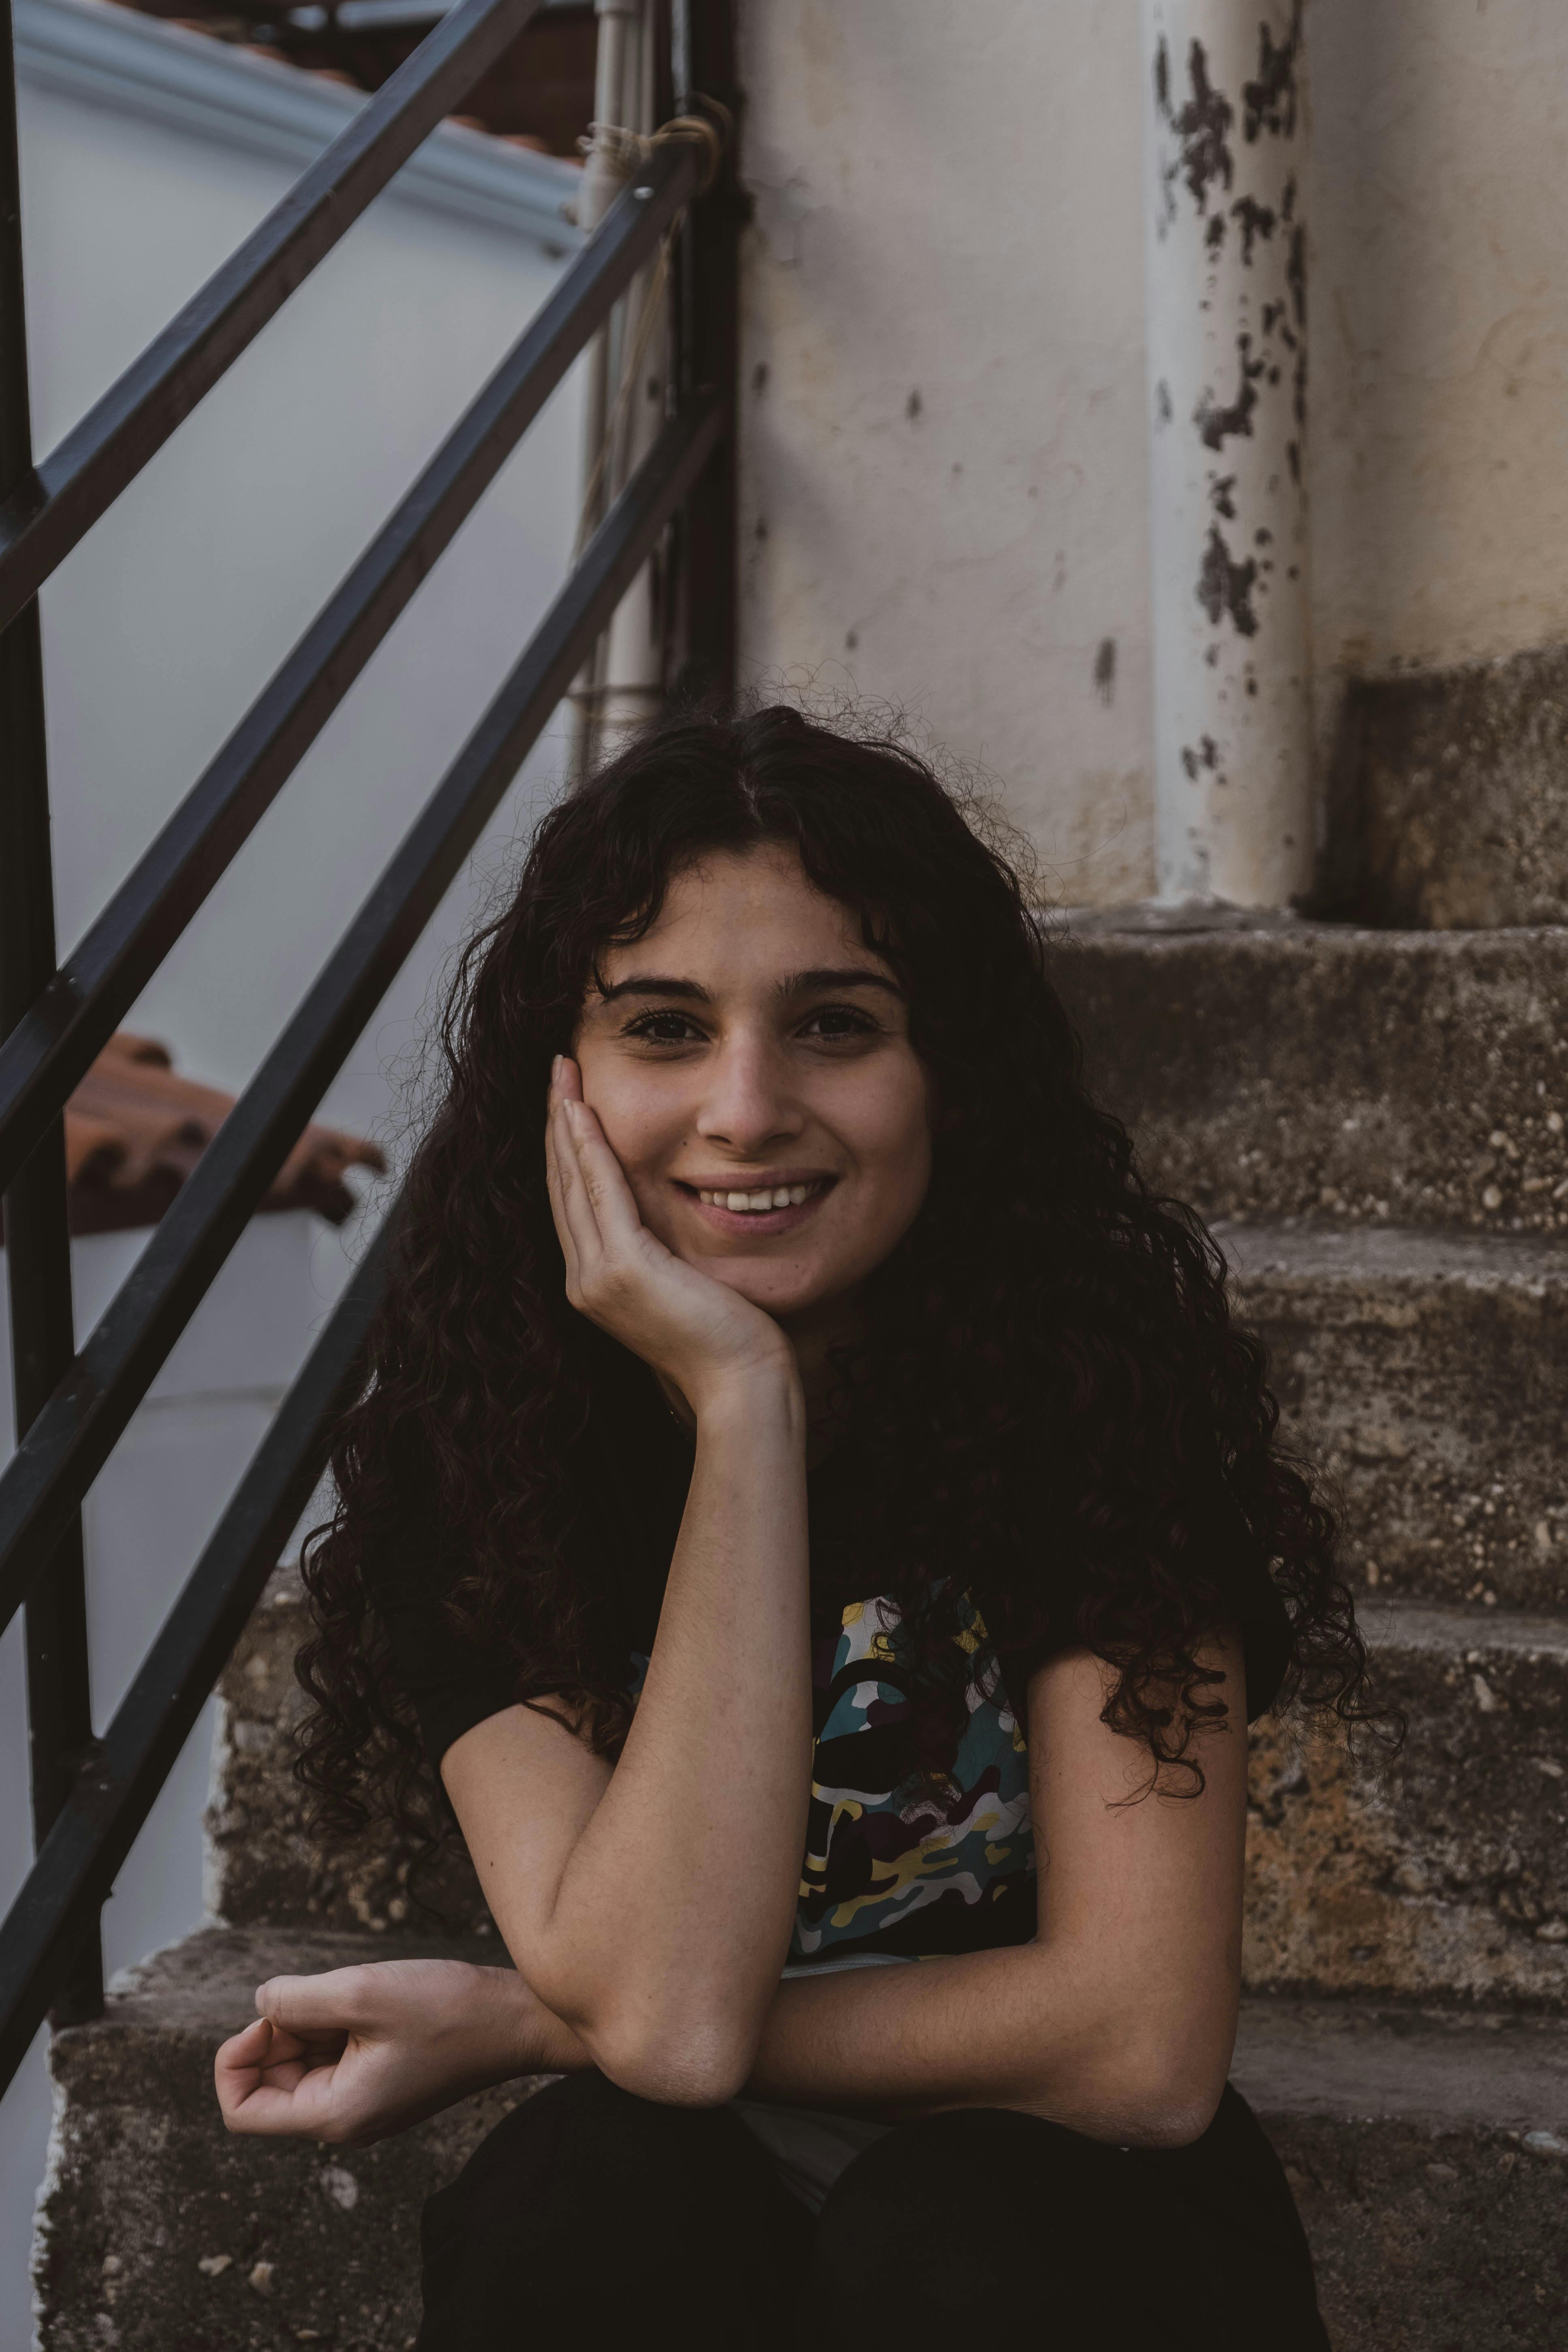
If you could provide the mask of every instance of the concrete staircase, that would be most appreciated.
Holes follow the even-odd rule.
[[[1410,1717],[1408,1748],[1393,1769],[1289,1727],[1263,1728],[1254,1759],[1246,2008],[1235,2073],[1282,2150],[1313,2240],[1335,2352],[1552,2352],[1568,2345],[1568,1468],[1561,1444],[1568,1378],[1568,929],[1389,934],[1283,920],[1194,929],[1128,917],[1073,926],[1058,964],[1101,1091],[1134,1125],[1151,1173],[1205,1209],[1235,1262],[1244,1309],[1268,1339],[1289,1421],[1326,1459],[1347,1509],[1348,1554],[1386,1694]],[[300,1601],[280,1576],[225,1675],[226,1725],[212,1822],[212,1928],[153,1963],[100,2022],[58,2037],[58,2129],[40,2251],[46,2352],[207,2352],[318,2341],[346,2352],[405,2346],[416,2329],[417,2201],[525,2085],[488,2096],[380,2149],[337,2152],[226,2141],[211,2108],[210,2053],[267,1974],[443,1944],[420,1933],[395,1843],[337,1849],[310,1838],[287,1771]],[[467,1951],[498,1950],[471,1877],[454,1864],[440,1891]]]

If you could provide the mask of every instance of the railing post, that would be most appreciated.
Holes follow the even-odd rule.
[[[8,1034],[52,977],[56,961],[40,624],[35,598],[0,635],[0,1036]],[[63,1118],[57,1118],[19,1171],[4,1201],[16,1423],[18,1442],[74,1360],[74,1339]],[[68,1796],[91,1738],[82,1534],[77,1513],[26,1603],[26,1643],[34,1844],[39,1848]],[[19,488],[32,468],[11,0],[0,0],[4,29],[0,99],[0,499]],[[99,2014],[102,2006],[101,1961],[95,1930],[61,1984],[52,2014],[62,2024]]]
[[[733,0],[673,0],[671,52],[676,107],[715,100],[729,112],[732,127],[715,186],[688,215],[679,256],[678,381],[683,396],[710,390],[724,401],[731,423],[687,501],[679,537],[678,601],[671,634],[671,686],[676,694],[729,697],[735,691],[738,646],[737,449],[739,343],[739,240],[745,206],[737,170],[741,102],[737,69]]]

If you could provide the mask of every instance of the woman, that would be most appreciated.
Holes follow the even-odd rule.
[[[1364,1662],[1321,1507],[1277,1447],[1259,1349],[1229,1324],[1220,1257],[1191,1214],[1142,1188],[1123,1131],[1090,1104],[1017,875],[920,761],[773,709],[734,723],[681,722],[643,739],[541,825],[510,908],[468,951],[446,1031],[450,1090],[416,1160],[369,1382],[337,1445],[338,1515],[312,1547],[308,1778],[342,1811],[380,1793],[403,1809],[426,1757],[462,1832],[515,1970],[396,1962],[261,1987],[258,2020],[218,2053],[219,2097],[231,2129],[374,2140],[487,2084],[550,2072],[425,2211],[425,2352],[572,2340],[606,2346],[651,2323],[698,2347],[951,2345],[955,2323],[1049,2346],[1324,2347],[1306,2246],[1279,2162],[1226,2076],[1237,2012],[1247,1720],[1289,1691],[1353,1712]]]

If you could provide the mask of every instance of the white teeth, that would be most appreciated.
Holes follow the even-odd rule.
[[[760,1213],[791,1205],[802,1205],[819,1187],[816,1181],[778,1187],[752,1192],[699,1189],[698,1197],[703,1204],[719,1206],[735,1213]]]

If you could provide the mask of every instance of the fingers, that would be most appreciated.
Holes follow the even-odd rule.
[[[258,2015],[290,2036],[315,2041],[324,2036],[342,2036],[360,2029],[366,2021],[367,1995],[371,1992],[359,1968],[349,1968],[310,1976],[274,1978],[258,1988],[255,1999]]]
[[[335,2063],[311,2063],[302,2056],[299,2038],[275,2028],[268,2018],[261,2017],[221,2045],[215,2058],[215,2086],[223,2120],[229,2132],[248,2136],[322,2135],[331,2126],[331,2102]]]
[[[629,1242],[642,1231],[641,1219],[629,1183],[592,1109],[580,1100],[569,1099],[563,1103],[563,1115],[582,1182],[602,1244],[611,1248]]]

